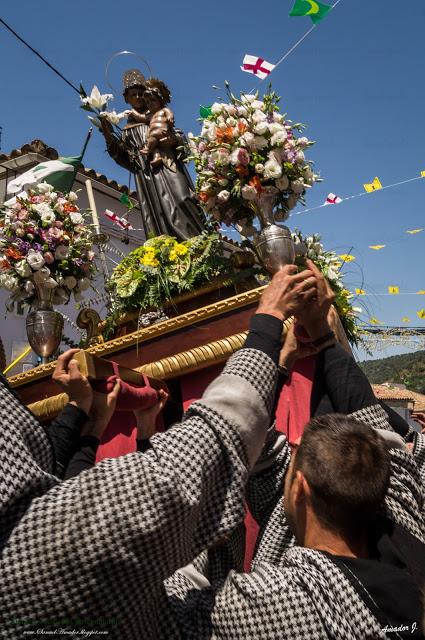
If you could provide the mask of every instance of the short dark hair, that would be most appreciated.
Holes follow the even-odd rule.
[[[332,414],[313,419],[306,427],[296,455],[294,470],[302,471],[311,489],[312,505],[315,514],[324,525],[333,530],[352,538],[364,530],[377,514],[384,501],[390,478],[390,455],[384,440],[374,429],[367,425],[344,415]]]

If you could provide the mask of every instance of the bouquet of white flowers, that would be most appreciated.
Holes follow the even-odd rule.
[[[67,304],[72,292],[77,302],[82,298],[82,292],[90,287],[95,270],[90,227],[85,222],[84,215],[76,205],[77,195],[73,192],[66,194],[55,192],[52,186],[46,183],[40,183],[25,194],[18,196],[1,208],[0,213],[0,286],[8,290],[13,300],[21,299],[31,303],[37,294],[37,288],[54,289],[53,304]]]
[[[243,94],[238,99],[228,89],[229,103],[215,103],[209,108],[201,110],[204,117],[200,136],[189,135],[189,142],[197,173],[197,193],[206,211],[216,220],[227,225],[237,224],[243,235],[254,235],[253,219],[258,218],[262,227],[267,222],[262,215],[262,202],[267,198],[272,200],[274,220],[285,220],[298,201],[302,202],[306,191],[319,177],[313,173],[311,162],[306,161],[305,150],[313,143],[305,137],[297,137],[294,132],[303,130],[303,125],[290,121],[281,113],[278,105],[280,98],[273,91],[266,94],[262,100],[258,100],[258,92],[254,95]]]

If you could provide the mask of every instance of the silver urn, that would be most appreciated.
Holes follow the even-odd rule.
[[[26,330],[29,343],[34,352],[41,358],[42,364],[47,363],[49,359],[57,350],[61,342],[64,322],[63,317],[59,312],[53,310],[52,299],[54,290],[37,285],[37,296],[33,304],[33,308],[29,313],[26,319]]]
[[[267,224],[261,231],[255,240],[255,245],[257,253],[263,265],[271,276],[273,275],[286,265],[295,263],[295,248],[291,233],[288,227],[274,224]]]

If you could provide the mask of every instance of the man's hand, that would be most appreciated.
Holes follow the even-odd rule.
[[[300,324],[305,328],[312,340],[316,340],[322,337],[331,331],[328,319],[329,310],[334,300],[334,295],[325,277],[311,260],[307,260],[307,265],[311,273],[315,276],[317,283],[317,293],[316,300],[306,308],[301,307],[295,315]]]
[[[52,378],[69,397],[69,403],[81,409],[88,415],[92,405],[93,396],[93,392],[89,382],[80,372],[78,362],[72,358],[80,349],[70,349],[58,357],[56,367],[54,372]]]
[[[154,435],[156,428],[156,421],[157,417],[164,407],[170,395],[163,389],[158,389],[158,399],[155,405],[148,409],[144,410],[135,410],[134,414],[136,418],[137,426],[137,439],[147,439]]]
[[[293,265],[288,265],[275,274],[272,280],[262,295],[257,312],[274,316],[280,320],[284,320],[302,311],[307,303],[311,301],[317,294],[317,279],[315,274],[309,269],[297,274],[297,268]]]
[[[286,335],[284,344],[281,350],[279,360],[279,365],[285,367],[289,370],[291,370],[296,362],[296,361],[318,353],[318,349],[311,344],[300,343],[295,336],[295,324],[292,323]]]
[[[120,380],[116,380],[113,390],[107,394],[97,392],[93,392],[93,401],[90,413],[90,422],[82,431],[82,435],[89,435],[94,436],[100,439],[103,433],[111,419],[115,410],[117,401],[120,391]]]

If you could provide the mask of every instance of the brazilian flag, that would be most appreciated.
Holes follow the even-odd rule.
[[[292,16],[309,16],[314,24],[318,23],[325,18],[328,13],[332,8],[332,6],[321,3],[314,0],[295,0],[295,3],[289,15]]]

